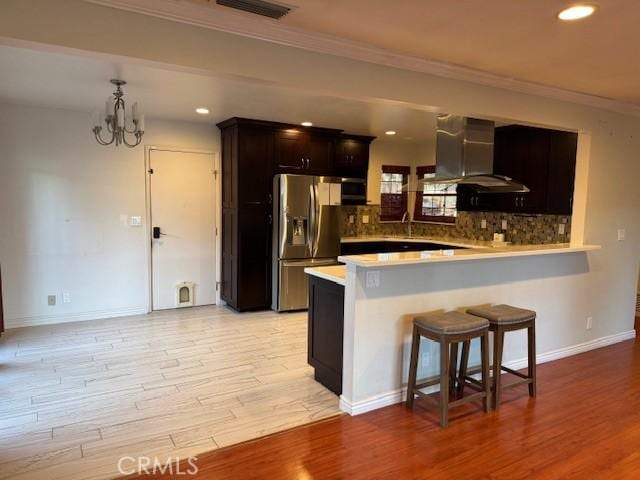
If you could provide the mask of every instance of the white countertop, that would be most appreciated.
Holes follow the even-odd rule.
[[[431,237],[420,237],[414,236],[410,237],[406,236],[360,236],[358,237],[341,237],[341,243],[352,243],[375,242],[392,242],[415,243],[430,243],[462,247],[467,248],[491,248],[491,242],[466,239],[447,239]]]
[[[308,267],[304,269],[304,272],[310,275],[325,279],[344,286],[345,285],[346,271],[346,265],[334,265],[332,266]]]
[[[481,260],[497,258],[583,252],[601,249],[596,245],[583,245],[577,246],[569,244],[521,245],[504,245],[492,247],[490,243],[486,245],[463,249],[447,249],[431,251],[404,252],[372,254],[350,255],[337,257],[340,262],[366,268],[376,268],[390,266],[458,261],[473,260]],[[421,241],[436,243],[428,238]]]

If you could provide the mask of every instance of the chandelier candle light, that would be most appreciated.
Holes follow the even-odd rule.
[[[94,113],[93,120],[93,132],[98,143],[102,145],[110,145],[114,143],[118,147],[121,143],[132,148],[140,144],[144,133],[145,124],[143,115],[139,113],[137,103],[133,104],[131,112],[133,127],[128,129],[124,97],[124,93],[121,88],[127,82],[117,79],[112,79],[111,83],[116,85],[116,90],[113,95],[108,97],[105,103],[105,115],[102,119],[99,112]],[[101,134],[103,127],[103,121],[106,125],[107,129],[111,137],[104,140]],[[136,140],[127,141],[127,134],[133,135]]]

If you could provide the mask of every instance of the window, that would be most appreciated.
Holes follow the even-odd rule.
[[[408,181],[410,171],[410,167],[406,166],[390,166],[382,165],[381,188],[381,198],[380,221],[401,221],[407,209],[407,192],[403,191],[403,187]]]
[[[457,184],[424,183],[421,191],[417,192],[416,197],[416,202],[414,214],[414,219],[420,221],[430,221],[454,223],[457,215],[456,205],[457,195],[456,197]],[[419,180],[427,178],[431,178],[435,177],[435,166],[423,166],[417,168],[417,176]]]

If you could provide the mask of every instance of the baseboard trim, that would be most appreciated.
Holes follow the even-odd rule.
[[[6,323],[5,327],[8,329],[33,326],[47,325],[72,322],[94,320],[144,314],[148,313],[148,307],[140,307],[126,308],[107,310],[102,310],[67,314],[47,315],[12,318],[5,318]]]
[[[635,330],[631,330],[616,334],[599,338],[571,346],[562,348],[539,354],[536,357],[536,364],[540,364],[553,361],[611,345],[617,343],[635,338],[636,334]],[[351,402],[341,394],[339,405],[341,410],[353,416],[402,402],[406,396],[406,387],[402,387],[388,392],[373,396],[357,402]],[[523,358],[505,363],[504,365],[513,369],[521,369],[527,366],[527,359]],[[431,393],[439,391],[439,385],[435,385],[422,391],[426,393]]]

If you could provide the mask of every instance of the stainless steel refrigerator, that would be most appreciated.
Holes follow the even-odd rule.
[[[337,264],[340,247],[340,208],[342,192],[342,178],[285,174],[274,176],[273,191],[274,220],[273,233],[273,271],[272,308],[277,311],[299,310],[308,308],[308,283],[304,268],[312,266],[331,265]]]

